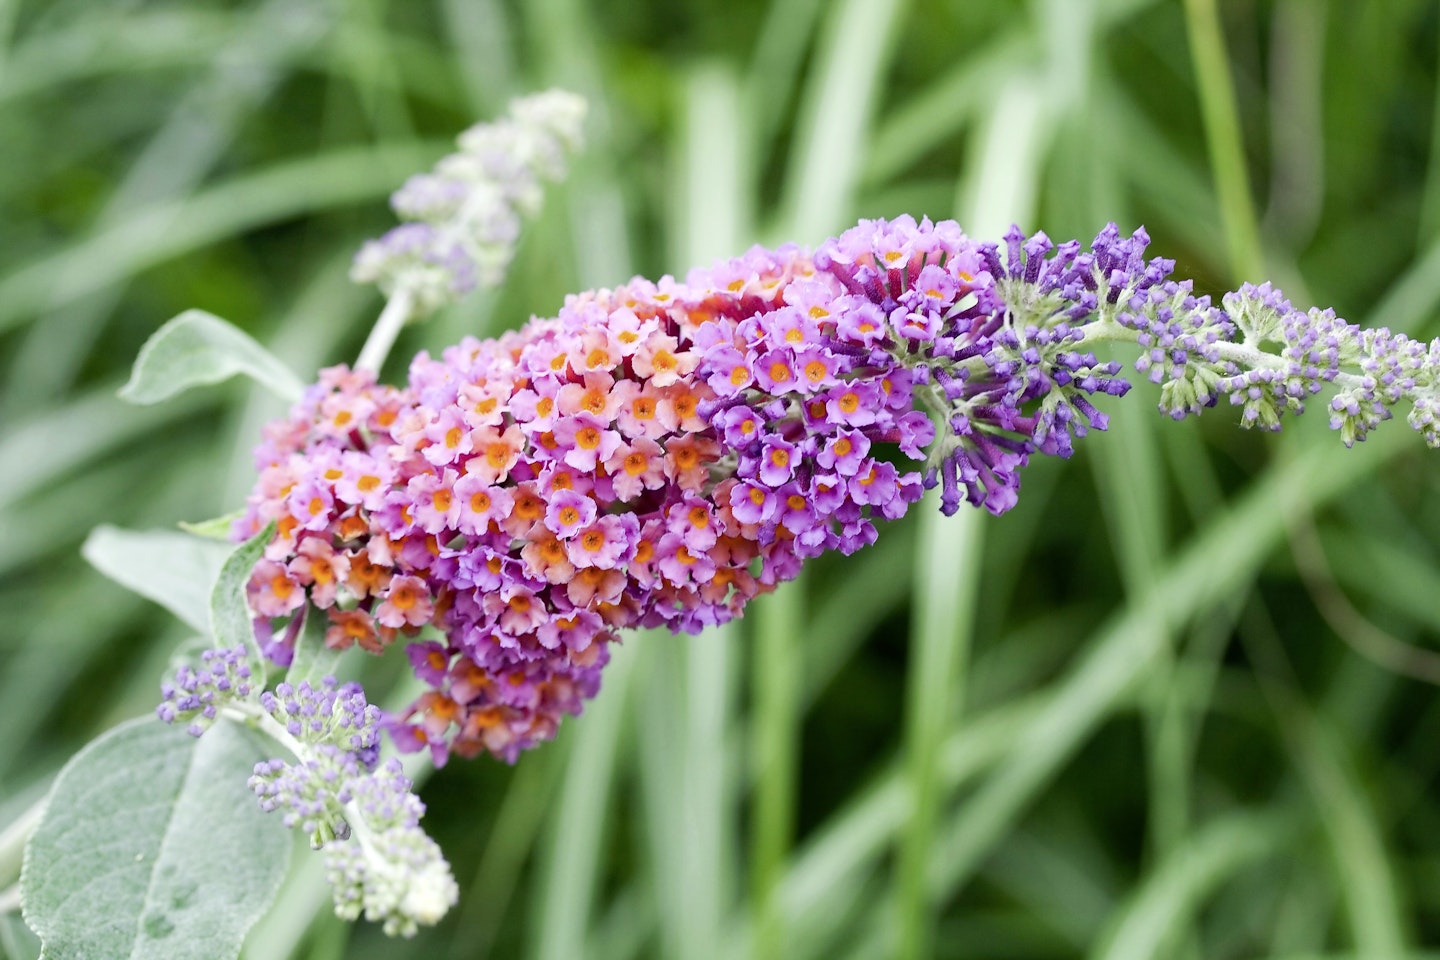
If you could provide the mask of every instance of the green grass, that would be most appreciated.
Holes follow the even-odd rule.
[[[274,404],[234,383],[143,409],[113,399],[141,342],[174,313],[197,306],[239,323],[309,377],[318,366],[353,359],[381,303],[343,278],[349,253],[390,224],[384,196],[513,94],[563,84],[592,99],[591,146],[526,235],[507,286],[404,333],[386,374],[401,377],[408,354],[555,312],[567,292],[700,265],[758,242],[815,242],[864,216],[958,216],[971,235],[995,239],[1013,220],[1061,239],[1141,224],[1203,294],[1270,277],[1298,302],[1420,335],[1440,333],[1440,138],[1436,132],[1440,10],[1433,2],[1140,0],[927,2],[463,0],[97,4],[77,0],[11,0],[0,15],[0,542],[0,812],[13,816],[77,747],[110,724],[151,708],[169,652],[188,637],[164,612],[109,585],[77,558],[93,526],[163,527],[234,510],[252,482],[248,453]],[[1154,414],[1157,392],[1142,381],[1068,462],[1034,462],[1011,514],[946,517],[922,508],[854,558],[823,558],[735,626],[695,638],[629,636],[596,703],[513,769],[485,760],[448,764],[421,791],[464,891],[454,915],[410,942],[333,920],[316,858],[304,858],[246,951],[255,960],[391,957],[942,957],[1251,958],[1434,957],[1440,944],[1439,713],[1433,687],[1408,668],[1439,653],[1440,489],[1435,457],[1400,423],[1346,452],[1315,410],[1280,438],[1242,433],[1226,407],[1177,425]],[[33,960],[36,945],[3,919],[0,954]],[[377,688],[394,681],[395,664],[364,664]]]

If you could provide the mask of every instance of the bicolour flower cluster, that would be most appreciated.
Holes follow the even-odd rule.
[[[245,648],[205,651],[200,670],[181,666],[174,681],[163,685],[164,701],[156,712],[167,722],[190,722],[189,731],[197,737],[223,713],[268,735],[292,754],[292,760],[272,759],[257,763],[248,782],[263,811],[280,813],[286,826],[305,830],[314,849],[325,849],[337,914],[351,920],[361,915],[385,925],[386,933],[412,935],[419,924],[434,924],[458,898],[458,888],[438,847],[418,825],[425,809],[395,760],[379,765],[380,710],[369,703],[359,685],[326,677],[317,685],[280,683],[273,692],[253,689]]]
[[[563,178],[567,155],[580,147],[586,105],[582,97],[554,89],[512,101],[507,119],[472,127],[459,137],[459,151],[442,159],[430,173],[415,175],[391,197],[392,208],[404,223],[361,247],[350,272],[356,282],[376,282],[387,295],[403,288],[409,293],[412,317],[424,316],[462,297],[477,287],[495,286],[502,279],[513,256],[523,217],[539,211],[543,181]]]
[[[874,541],[877,520],[900,517],[928,486],[942,486],[942,508],[953,513],[963,498],[998,513],[1014,505],[1020,467],[1033,452],[1069,455],[1072,439],[1105,422],[1086,396],[1125,391],[1114,367],[1079,349],[1081,327],[1007,312],[1003,289],[1025,284],[1052,299],[1086,283],[1047,273],[1042,249],[1032,244],[1003,264],[996,249],[969,241],[956,223],[867,221],[814,251],[758,249],[708,270],[569,297],[559,315],[489,341],[467,340],[437,358],[417,357],[404,390],[377,385],[369,374],[331,368],[256,453],[261,478],[234,535],[247,538],[274,520],[278,529],[250,583],[250,604],[262,619],[290,616],[307,602],[327,612],[329,645],[377,650],[405,634],[414,671],[431,688],[392,725],[402,747],[514,758],[594,695],[610,644],[624,627],[662,625],[693,632],[735,617],[752,597],[797,574],[803,561],[828,550],[850,552]]]
[[[1016,504],[1020,470],[1034,453],[1070,456],[1076,439],[1107,424],[1094,399],[1128,392],[1118,362],[1097,360],[1094,346],[1119,341],[1140,347],[1136,368],[1161,386],[1161,408],[1179,419],[1230,396],[1247,426],[1271,427],[1328,382],[1337,387],[1331,419],[1348,443],[1361,438],[1403,398],[1414,402],[1411,422],[1436,444],[1438,348],[1383,331],[1360,331],[1326,311],[1299,312],[1270,287],[1244,287],[1216,305],[1170,277],[1173,261],[1146,258],[1143,229],[1126,238],[1111,224],[1087,248],[1012,231],[1001,246],[974,243],[954,224],[902,219],[863,222],[814,250],[760,248],[710,269],[571,296],[557,315],[489,341],[467,340],[436,358],[421,353],[403,390],[375,384],[373,375],[332,367],[256,452],[261,478],[234,535],[245,539],[274,521],[278,528],[249,584],[250,603],[266,629],[310,603],[329,616],[327,644],[379,651],[403,634],[414,671],[430,688],[391,725],[402,748],[515,758],[595,694],[609,646],[626,627],[660,625],[691,632],[736,617],[753,596],[795,576],[805,560],[827,551],[851,552],[875,540],[877,520],[898,518],[932,486],[947,514],[966,501],[998,514]]]

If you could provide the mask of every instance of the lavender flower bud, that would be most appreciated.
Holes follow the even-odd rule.
[[[188,732],[197,737],[213,724],[221,708],[230,702],[250,700],[252,696],[251,673],[245,648],[238,647],[233,649],[211,649],[201,653],[201,665],[197,670],[185,664],[178,669],[173,679],[162,684],[162,701],[156,710],[157,716],[166,723],[188,722]]]

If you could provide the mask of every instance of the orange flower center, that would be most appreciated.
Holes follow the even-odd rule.
[[[605,391],[595,389],[586,392],[582,398],[580,406],[587,411],[593,414],[598,415],[604,412],[608,396]]]

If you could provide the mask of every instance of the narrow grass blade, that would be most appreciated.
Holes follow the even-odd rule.
[[[1183,929],[1213,891],[1258,860],[1276,856],[1294,841],[1297,824],[1303,822],[1292,813],[1276,811],[1265,813],[1236,812],[1206,825],[1163,861],[1134,894],[1113,923],[1112,929],[1088,954],[1096,960],[1150,960],[1174,955],[1164,949],[1173,939],[1174,930]]]
[[[571,725],[571,751],[540,873],[541,881],[532,918],[535,925],[533,956],[541,960],[567,960],[585,955],[601,865],[601,858],[622,729],[626,691],[636,656],[632,646],[612,647],[612,659],[605,672],[605,691],[586,711],[585,722]]]
[[[397,170],[423,169],[444,151],[444,144],[408,143],[373,147],[342,147],[239,177],[206,190],[185,201],[168,202],[136,212],[124,222],[81,242],[23,264],[0,282],[0,332],[15,326],[38,309],[67,303],[130,277],[139,271],[232,235],[309,212],[374,200],[396,189]],[[58,285],[66,279],[74,280],[62,289]]]
[[[1232,276],[1257,282],[1266,279],[1256,215],[1250,190],[1233,85],[1215,0],[1185,0],[1188,33],[1206,133],[1206,137],[1230,262]]]
[[[898,956],[915,960],[931,954],[934,922],[927,872],[943,797],[937,766],[944,732],[960,713],[976,603],[982,572],[982,532],[989,517],[974,509],[965,509],[951,518],[940,515],[937,492],[921,502],[915,571],[903,749],[912,809],[900,841],[895,888]],[[963,216],[980,236],[999,236],[1007,224],[1032,218],[1045,136],[1043,105],[1028,76],[1014,77],[997,99],[979,147],[973,178],[974,192],[964,206]]]
[[[795,150],[789,166],[782,204],[785,241],[813,244],[846,223],[864,160],[867,128],[881,92],[881,86],[904,4],[899,0],[844,0],[830,8],[811,75],[807,81]]]

